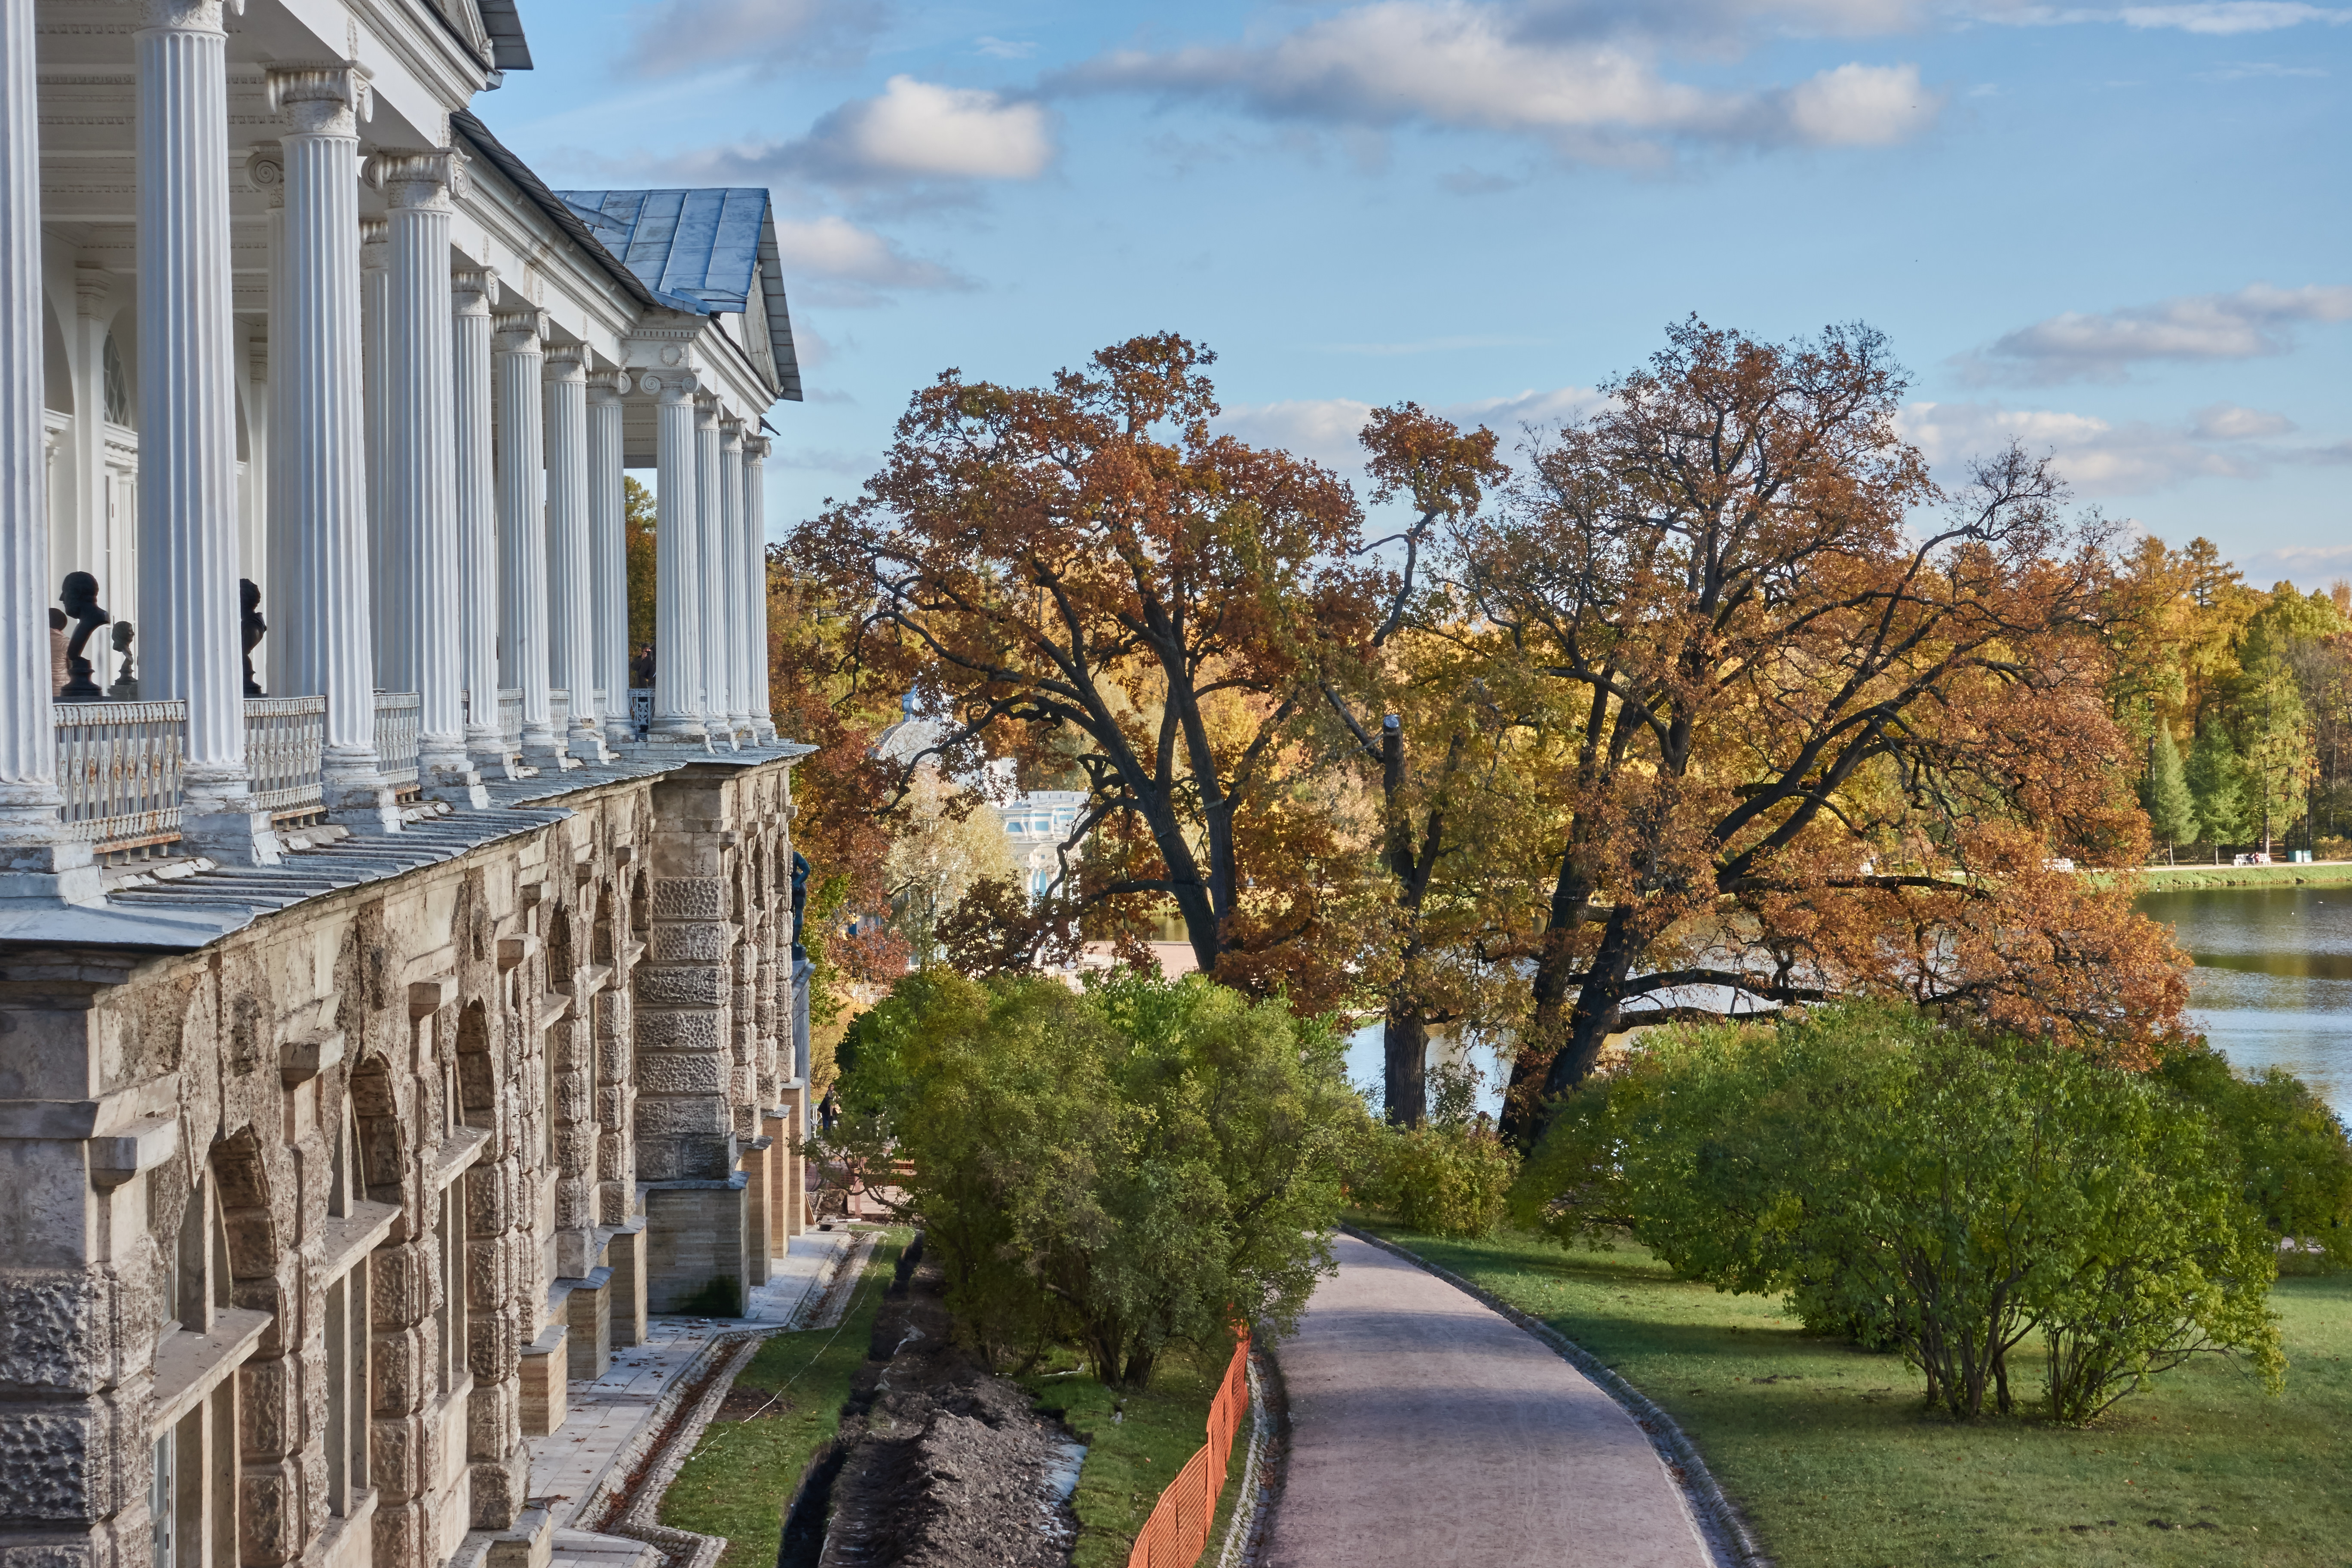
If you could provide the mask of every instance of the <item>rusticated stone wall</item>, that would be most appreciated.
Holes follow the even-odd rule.
[[[487,1541],[491,1564],[544,1562],[546,1517],[527,1502],[526,1432],[561,1417],[565,1376],[593,1376],[643,1331],[643,1312],[757,1282],[778,1227],[770,1129],[791,1086],[789,757],[772,752],[650,772],[616,767],[459,821],[480,840],[425,866],[300,896],[201,946],[159,925],[154,945],[15,945],[0,952],[0,1568],[435,1567]],[[173,899],[231,903],[268,874],[194,879]]]

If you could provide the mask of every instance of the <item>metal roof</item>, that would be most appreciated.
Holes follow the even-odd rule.
[[[555,193],[600,241],[656,294],[698,301],[706,314],[745,312],[755,277],[759,280],[780,398],[799,402],[802,393],[770,196],[765,188],[572,191]]]
[[[478,11],[492,47],[494,68],[500,70],[534,68],[519,15],[516,0],[478,0]]]

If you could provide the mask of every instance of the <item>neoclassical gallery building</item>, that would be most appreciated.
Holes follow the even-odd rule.
[[[805,964],[796,954],[789,743],[769,721],[761,474],[774,408],[800,394],[773,222],[762,190],[551,191],[494,136],[483,96],[531,60],[516,0],[0,0],[0,1568],[544,1565],[549,1514],[530,1497],[525,1440],[563,1421],[568,1381],[595,1377],[664,1310],[719,1312],[761,1281],[803,1213],[795,1148],[805,1105]],[[658,601],[650,689],[631,689],[623,488],[626,468],[656,468]]]

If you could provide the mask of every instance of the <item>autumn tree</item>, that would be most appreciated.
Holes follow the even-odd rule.
[[[1322,689],[1340,752],[1351,756],[1378,802],[1378,866],[1387,880],[1386,939],[1367,946],[1382,1004],[1384,1114],[1395,1125],[1419,1127],[1426,1113],[1426,1061],[1433,1028],[1496,1021],[1507,1012],[1514,970],[1487,960],[1487,950],[1534,913],[1536,888],[1525,875],[1531,801],[1550,772],[1532,754],[1544,742],[1507,686],[1496,689],[1493,629],[1470,624],[1452,594],[1429,584],[1420,568],[1432,545],[1475,514],[1486,491],[1508,475],[1489,429],[1466,432],[1411,403],[1374,411],[1361,433],[1374,505],[1404,504],[1404,526],[1364,548],[1388,551],[1399,568],[1389,605],[1361,657],[1336,648]]]
[[[624,476],[625,572],[629,648],[633,657],[637,648],[651,646],[655,639],[656,551],[656,535],[657,510],[654,494],[636,479]]]
[[[1459,531],[1454,572],[1576,717],[1566,825],[1553,851],[1550,909],[1532,948],[1533,1012],[1513,1064],[1507,1127],[1527,1136],[1548,1101],[1590,1074],[1609,1035],[1628,1024],[1857,994],[1896,994],[2127,1054],[2176,1027],[2186,989],[2166,933],[2131,910],[2126,880],[2077,877],[2068,863],[2132,867],[2147,853],[2147,822],[2127,791],[2133,751],[2106,710],[2101,628],[2112,570],[2100,526],[2063,521],[2061,486],[2046,464],[2012,448],[1973,467],[1965,487],[1946,496],[1894,426],[1906,382],[1880,334],[1856,325],[1780,346],[1690,321],[1643,367],[1608,384],[1602,410],[1537,443],[1508,503]]]
[[[1211,353],[1179,336],[1160,333],[1108,347],[1044,387],[1009,387],[948,372],[911,399],[881,468],[855,500],[831,506],[795,538],[795,570],[859,612],[852,652],[865,677],[916,692],[926,710],[953,715],[940,752],[978,749],[1015,759],[1025,777],[1059,770],[1088,798],[1066,842],[1087,849],[1066,898],[1037,910],[1033,937],[1069,917],[1129,938],[1172,904],[1202,969],[1252,990],[1281,987],[1311,1010],[1351,987],[1348,953],[1363,895],[1358,853],[1296,732],[1302,708],[1317,701],[1327,651],[1368,640],[1388,599],[1381,570],[1358,563],[1360,514],[1349,487],[1318,465],[1212,433]],[[992,912],[998,926],[1020,917],[1009,904]]]

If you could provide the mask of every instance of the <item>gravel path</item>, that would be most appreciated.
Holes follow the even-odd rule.
[[[1712,1559],[1675,1483],[1647,1437],[1614,1401],[1550,1349],[1481,1303],[1412,1264],[1351,1237],[1334,1237],[1340,1272],[1317,1289],[1297,1333],[1276,1347],[1292,1422],[1286,1479],[1266,1542],[1264,1568],[1711,1568]]]

